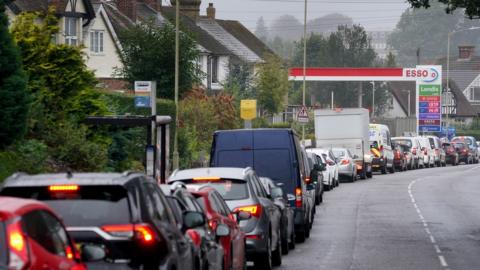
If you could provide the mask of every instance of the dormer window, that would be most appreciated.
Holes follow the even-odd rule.
[[[78,18],[72,17],[65,17],[65,44],[74,46],[78,44],[77,27]]]

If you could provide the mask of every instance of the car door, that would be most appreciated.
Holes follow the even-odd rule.
[[[22,222],[29,239],[34,240],[30,242],[33,255],[36,261],[35,265],[40,267],[36,269],[69,270],[77,264],[74,260],[75,253],[75,248],[70,240],[66,231],[62,224],[54,215],[47,211],[43,210],[34,210],[27,213],[22,216]]]

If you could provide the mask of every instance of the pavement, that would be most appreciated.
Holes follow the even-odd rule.
[[[480,269],[480,164],[451,167],[423,169],[384,175],[374,175],[374,179],[362,180],[352,183],[342,183],[339,188],[325,193],[324,202],[318,208],[311,236],[304,244],[298,244],[295,250],[291,250],[289,255],[283,257],[283,265],[276,269],[326,269],[343,270],[410,269],[435,270]]]

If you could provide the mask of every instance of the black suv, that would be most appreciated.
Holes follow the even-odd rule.
[[[128,172],[123,174],[113,173],[49,174],[36,175],[16,174],[6,179],[0,191],[1,195],[35,199],[43,201],[53,208],[63,218],[69,232],[73,237],[77,244],[93,243],[103,245],[106,250],[107,255],[104,261],[87,265],[89,269],[135,268],[150,269],[193,269],[193,260],[191,252],[190,242],[178,228],[171,209],[164,195],[154,180],[142,174]],[[185,223],[192,227],[201,226],[205,221],[203,214],[196,212],[185,212],[184,217]]]

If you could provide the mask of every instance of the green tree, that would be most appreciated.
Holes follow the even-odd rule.
[[[283,110],[284,108],[289,87],[288,76],[288,71],[284,66],[281,59],[275,55],[267,54],[264,58],[265,62],[259,65],[256,82],[257,92],[257,98],[260,106],[264,113],[272,115]]]
[[[3,0],[0,0],[0,106],[1,110],[0,117],[0,149],[5,147],[22,138],[26,132],[27,122],[27,117],[29,109],[29,96],[27,92],[27,77],[22,67],[22,63],[20,57],[20,53],[9,32],[8,27],[8,20],[5,11],[5,5]]]
[[[263,17],[260,17],[257,21],[255,32],[255,35],[261,40],[265,43],[268,41],[268,28],[267,28],[264,20]]]
[[[223,85],[226,92],[233,96],[235,100],[237,107],[242,99],[257,99],[257,91],[255,87],[254,80],[254,76],[253,69],[252,65],[245,62],[231,62],[229,65],[229,70],[228,75]]]
[[[446,13],[451,13],[459,8],[464,9],[464,14],[471,19],[475,18],[477,20],[480,16],[480,2],[477,0],[439,0],[437,1],[446,5],[444,9]],[[415,8],[419,8],[423,7],[426,8],[430,8],[435,2],[428,0],[407,0],[411,5],[411,6]]]
[[[166,23],[161,26],[154,25],[154,22],[146,22],[140,23],[120,34],[123,48],[122,57],[124,67],[119,71],[122,76],[132,83],[137,80],[157,81],[157,96],[160,98],[174,99],[175,51],[175,30],[171,24]],[[180,64],[179,87],[180,95],[191,89],[193,84],[200,81],[202,74],[196,63],[199,53],[194,39],[186,34],[182,32],[180,36]]]
[[[446,55],[447,51],[447,36],[449,32],[458,29],[466,29],[470,27],[479,25],[478,21],[465,20],[461,11],[457,11],[449,14],[444,13],[445,5],[438,3],[432,3],[431,7],[427,9],[408,9],[404,11],[395,29],[389,37],[388,44],[398,52],[398,62],[403,66],[413,66],[418,64],[417,53],[419,53],[420,62],[425,59],[435,59]],[[477,44],[480,40],[479,35],[472,31],[461,31],[452,36],[451,41],[451,49],[450,54],[454,53],[460,43],[466,43]]]

